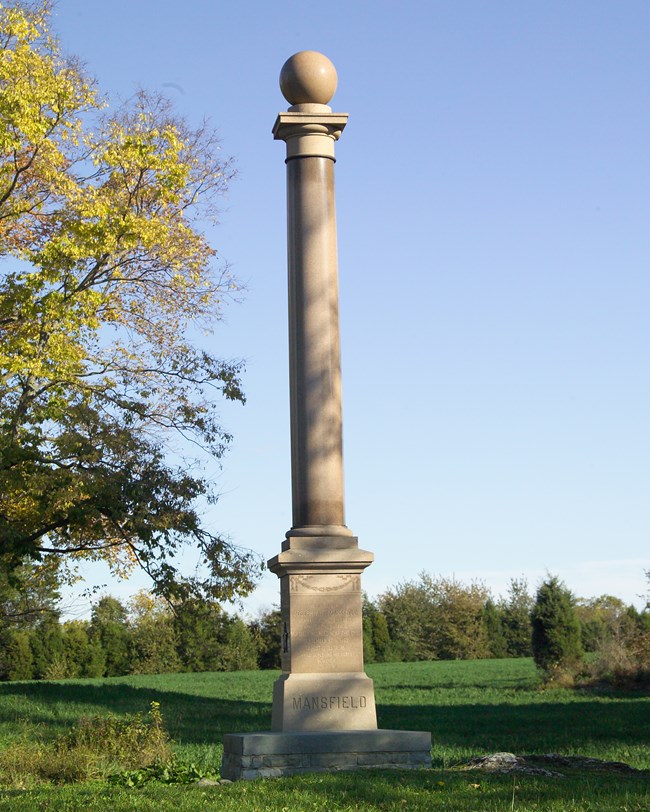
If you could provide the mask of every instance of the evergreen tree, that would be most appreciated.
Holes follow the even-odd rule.
[[[14,680],[29,680],[33,678],[33,658],[30,643],[30,634],[26,630],[12,629],[7,636],[1,655],[0,666],[0,675],[3,679]]]
[[[581,642],[580,624],[576,614],[573,596],[557,576],[552,576],[538,588],[532,615],[532,644],[535,663],[544,673],[547,679],[551,680],[561,675],[572,675],[581,661],[583,654]]]
[[[376,662],[394,661],[402,659],[398,652],[394,651],[386,617],[381,610],[376,602],[371,599],[363,592],[362,599],[364,662]]]
[[[372,613],[370,618],[371,624],[372,642],[376,657],[378,662],[383,662],[391,660],[392,644],[385,615],[377,609]]]
[[[509,587],[508,597],[503,607],[502,616],[502,622],[503,632],[506,644],[507,656],[514,657],[530,657],[532,653],[531,640],[532,636],[531,615],[533,600],[529,593],[526,578],[511,579]]]
[[[83,621],[69,621],[63,625],[62,631],[63,649],[66,665],[66,672],[69,677],[78,677],[85,676],[86,664],[89,658],[90,652],[90,642],[88,632],[88,624]]]
[[[245,622],[239,617],[235,615],[226,618],[222,626],[222,631],[220,637],[220,643],[218,663],[218,670],[229,671],[252,670],[257,669],[257,648],[252,634]]]
[[[38,679],[46,679],[64,676],[61,672],[61,666],[65,661],[62,632],[58,617],[51,613],[39,623],[30,635],[30,644],[33,660],[33,678]]]
[[[178,639],[177,649],[183,668],[192,672],[219,670],[219,639],[224,613],[216,603],[189,599],[181,603],[175,607],[174,623]]]
[[[484,606],[483,619],[483,624],[488,647],[492,658],[503,658],[508,655],[506,639],[504,633],[502,621],[502,609],[489,597]]]
[[[106,596],[101,598],[93,608],[91,616],[91,639],[101,645],[105,659],[105,676],[121,676],[129,673],[131,669],[130,654],[130,631],[127,625],[127,610],[118,600],[110,596]]]

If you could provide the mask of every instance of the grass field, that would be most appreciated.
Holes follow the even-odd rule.
[[[531,660],[503,660],[369,665],[368,672],[375,682],[380,727],[432,731],[433,770],[322,774],[213,787],[149,785],[135,791],[98,782],[73,785],[0,789],[0,809],[14,812],[85,810],[89,812],[133,810],[275,810],[282,812],[297,810],[495,810],[581,810],[599,812],[648,812],[650,808],[650,696],[619,693],[600,694],[562,690],[540,691]],[[184,674],[57,682],[6,683],[0,686],[0,749],[15,746],[18,742],[33,739],[51,739],[69,729],[79,717],[97,714],[146,712],[151,701],[159,701],[179,759],[213,770],[220,763],[222,733],[269,729],[271,688],[276,672],[247,672],[241,673]],[[500,776],[454,770],[454,766],[473,756],[505,750],[523,755],[556,752],[624,762],[647,772],[629,778],[609,773],[576,773],[563,779],[526,776]]]

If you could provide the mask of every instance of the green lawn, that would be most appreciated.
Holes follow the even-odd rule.
[[[519,754],[546,753],[579,754],[602,759],[624,761],[639,769],[650,771],[650,696],[619,693],[599,694],[564,690],[540,691],[532,660],[504,660],[373,665],[367,668],[375,683],[380,727],[431,730],[433,741],[433,770],[314,775],[208,788],[153,785],[137,790],[126,790],[101,783],[0,790],[0,809],[18,812],[38,810],[82,810],[86,811],[231,809],[243,812],[250,810],[456,810],[590,810],[608,812],[648,812],[650,808],[650,772],[630,778],[609,774],[576,774],[563,779],[499,776],[454,771],[453,766],[473,756],[504,750]],[[69,729],[79,717],[109,712],[120,714],[147,711],[150,701],[159,701],[179,759],[213,769],[220,763],[222,734],[226,732],[269,729],[271,685],[278,674],[271,672],[184,674],[57,682],[3,683],[0,687],[0,748],[9,747],[22,739],[51,738]]]

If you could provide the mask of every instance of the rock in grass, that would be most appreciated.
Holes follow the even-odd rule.
[[[574,755],[565,756],[557,754],[553,754],[518,756],[508,752],[501,752],[475,758],[458,767],[462,770],[479,770],[501,774],[518,773],[560,778],[565,777],[566,773],[557,771],[562,768],[569,771],[586,770],[623,774],[638,774],[640,771],[622,762],[611,762],[589,757]],[[547,767],[557,768],[552,770]]]
[[[488,772],[505,774],[514,772],[532,775],[540,775],[550,777],[564,777],[562,773],[552,771],[542,767],[537,766],[528,762],[528,759],[508,752],[501,752],[489,755],[472,759],[463,765],[462,769],[471,770],[480,770]]]

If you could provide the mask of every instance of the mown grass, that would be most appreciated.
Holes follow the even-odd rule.
[[[650,770],[650,696],[620,693],[598,694],[565,690],[541,691],[531,660],[379,664],[367,668],[375,682],[380,727],[432,731],[433,770],[316,775],[203,788],[149,785],[136,791],[99,783],[0,790],[0,811],[71,810],[177,810],[217,809],[244,812],[251,810],[430,810],[584,810],[588,812],[648,812],[650,808],[650,773],[627,778],[612,774],[575,774],[563,779],[499,776],[454,771],[453,766],[475,755],[504,750],[522,754],[557,752],[626,762],[641,770]],[[270,729],[271,687],[277,675],[271,671],[215,674],[184,674],[57,682],[6,683],[0,686],[0,749],[15,746],[22,740],[50,740],[70,729],[79,717],[108,713],[126,714],[146,711],[152,701],[159,702],[179,759],[193,762],[202,769],[213,769],[220,763],[222,735],[226,732]]]

